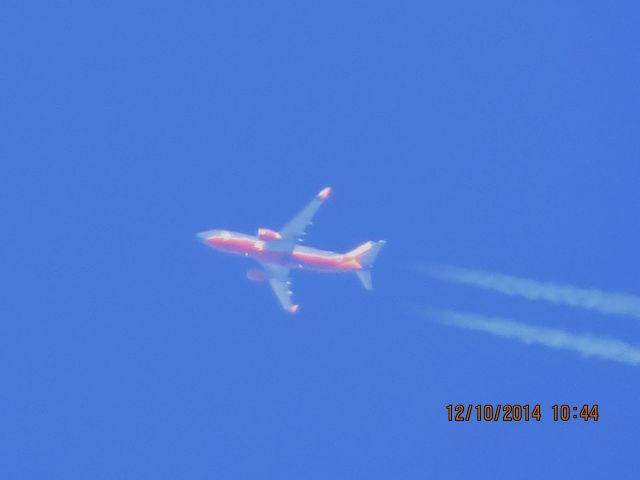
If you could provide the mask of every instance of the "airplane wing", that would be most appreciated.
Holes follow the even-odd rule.
[[[322,204],[331,195],[331,187],[326,187],[317,194],[312,201],[308,204],[290,221],[279,231],[280,239],[268,242],[270,251],[291,251],[299,239],[305,235],[305,231]],[[290,287],[291,283],[288,268],[272,264],[261,263],[262,267],[266,273],[269,283],[277,298],[281,306],[286,310],[292,313],[296,313],[299,309],[299,305],[293,303]]]
[[[307,205],[290,221],[279,231],[282,238],[281,243],[286,244],[290,244],[292,248],[296,241],[300,238],[305,235],[305,231],[307,227],[311,222],[314,216],[324,202],[331,194],[331,187],[326,187],[318,193],[311,202]]]
[[[290,282],[289,269],[287,268],[271,264],[260,263],[266,273],[269,283],[279,302],[282,308],[292,313],[296,313],[299,309],[299,305],[293,303],[292,295],[294,295],[290,289],[291,280]]]

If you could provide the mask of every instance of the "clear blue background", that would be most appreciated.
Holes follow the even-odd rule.
[[[640,344],[639,320],[602,316],[430,281],[413,270],[421,262],[446,263],[611,290],[640,293],[638,273],[640,11],[637,2],[207,2],[29,2],[5,0],[0,8],[0,169],[2,297],[0,308],[0,477],[10,479],[475,478],[635,478],[639,470],[638,368],[441,326],[413,313],[414,306],[442,307],[611,336]],[[294,280],[301,313],[293,318],[282,313],[268,288],[245,281],[246,262],[209,251],[193,238],[197,231],[217,227],[252,232],[259,227],[279,228],[324,185],[334,186],[334,196],[319,214],[308,238],[310,245],[342,251],[370,238],[389,240],[373,274],[376,290],[369,295],[354,278],[296,273]],[[446,403],[541,403],[547,416],[539,423],[448,423]],[[551,403],[600,403],[600,422],[554,423],[549,416]]]

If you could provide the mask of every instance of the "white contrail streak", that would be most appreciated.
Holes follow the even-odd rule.
[[[574,334],[563,330],[544,327],[533,326],[513,320],[489,317],[447,310],[437,310],[426,313],[429,317],[437,320],[444,324],[470,330],[481,331],[505,338],[515,339],[528,344],[534,343],[557,349],[563,349],[577,352],[586,357],[598,357],[633,365],[640,365],[640,348],[616,339],[585,334]]]
[[[616,314],[636,317],[640,318],[640,297],[628,294],[581,288],[555,283],[538,281],[530,279],[479,270],[467,269],[449,266],[434,266],[420,269],[426,273],[439,279],[478,287],[509,295],[522,297],[532,300],[541,300],[557,304],[562,304],[591,310],[606,314]]]

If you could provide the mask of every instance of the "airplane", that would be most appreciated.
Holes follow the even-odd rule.
[[[331,187],[326,187],[317,194],[312,201],[279,231],[259,227],[256,236],[224,230],[206,230],[195,235],[208,246],[225,253],[235,254],[256,260],[262,269],[250,269],[247,273],[248,280],[257,281],[268,281],[282,308],[290,313],[298,312],[300,305],[293,302],[291,289],[290,270],[297,269],[325,272],[355,273],[367,291],[372,289],[371,268],[385,241],[368,241],[345,253],[339,253],[298,245],[305,235],[306,228],[310,225],[314,216],[321,206],[330,196],[332,192]]]

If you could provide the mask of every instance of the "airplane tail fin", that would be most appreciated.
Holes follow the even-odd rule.
[[[365,242],[347,253],[346,256],[357,261],[361,264],[363,269],[367,269],[372,267],[379,252],[386,242],[383,240],[377,242],[371,241]]]
[[[369,270],[358,270],[355,272],[358,278],[359,279],[366,290],[372,290],[372,286],[371,271]]]
[[[365,289],[370,290],[372,289],[371,271],[370,271],[380,251],[386,242],[383,240],[377,242],[371,241],[365,242],[347,253],[346,256],[355,260],[362,265],[362,269],[355,272]]]

